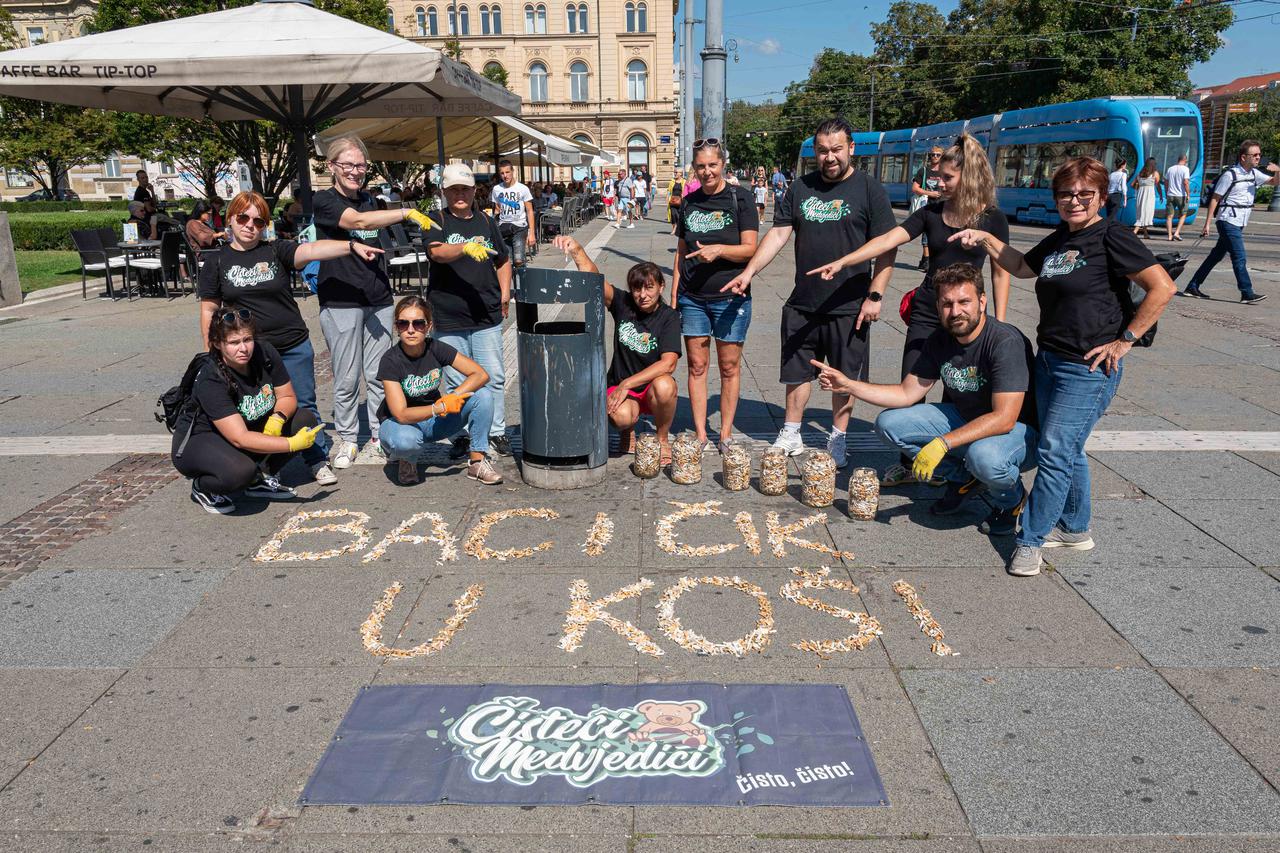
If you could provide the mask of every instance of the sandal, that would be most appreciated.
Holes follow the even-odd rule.
[[[672,464],[673,460],[672,448],[669,442],[662,442],[660,445],[660,466],[664,467]]]

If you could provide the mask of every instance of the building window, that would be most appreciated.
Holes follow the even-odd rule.
[[[625,3],[626,23],[626,32],[647,32],[647,4],[644,2],[630,2]]]
[[[45,31],[43,27],[28,27],[26,31],[28,46],[35,46],[44,43],[45,39]]]
[[[460,35],[469,35],[469,9],[466,5],[459,7],[458,14],[460,27],[459,32]]]
[[[570,4],[566,8],[567,33],[584,33],[588,32],[588,17],[586,3],[576,5]]]
[[[634,2],[628,2],[625,4],[626,26],[626,32],[635,32],[635,28],[636,18],[635,20],[636,11]]]
[[[525,27],[526,33],[535,34],[544,34],[547,32],[546,25],[547,24],[546,17],[547,13],[546,6],[542,4],[535,5],[531,4],[527,4],[524,8],[525,18]]]
[[[583,3],[578,4],[579,32],[584,33],[589,32],[588,21],[588,16],[587,5]]]
[[[629,62],[627,66],[627,96],[629,101],[643,101],[647,99],[646,89],[647,71],[645,63],[637,59]]]
[[[6,182],[8,187],[13,188],[22,188],[34,186],[35,182],[33,176],[16,169],[6,169]]]
[[[394,15],[391,9],[389,7],[385,9],[386,19],[386,30],[391,33],[396,33]]]
[[[457,34],[457,7],[454,5],[449,5],[446,10],[447,14],[447,19],[448,35],[453,36]]]
[[[427,35],[426,22],[426,10],[422,7],[416,7],[415,11],[416,29],[416,33],[419,37],[423,37]]]
[[[542,62],[536,62],[529,68],[530,88],[530,102],[546,102],[548,98],[548,77],[547,68]]]
[[[427,8],[427,34],[431,36],[438,36],[439,32],[437,9],[432,6]]]
[[[627,141],[627,167],[633,170],[649,168],[649,141],[643,134],[637,133],[629,137]]]
[[[121,163],[118,155],[114,154],[108,157],[104,163],[104,177],[109,178],[121,178]]]
[[[492,34],[502,34],[502,14],[500,6],[495,5],[491,7],[491,12]]]
[[[481,5],[479,9],[481,24],[481,35],[489,35],[491,31],[491,27],[489,11],[489,7],[485,5]]]
[[[574,102],[586,102],[588,98],[588,68],[585,62],[575,61],[569,66],[570,88],[570,99]]]

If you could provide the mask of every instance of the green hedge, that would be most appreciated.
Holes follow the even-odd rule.
[[[1258,189],[1255,200],[1257,204],[1268,204],[1271,202],[1275,187],[1269,186],[1265,186]]]
[[[118,234],[122,233],[122,225],[126,215],[119,211],[92,211],[75,213],[15,213],[8,216],[15,250],[75,250],[70,234],[71,230],[80,230],[110,227]]]
[[[37,213],[114,210],[127,211],[128,200],[112,200],[100,201],[49,201],[27,202],[0,202],[0,211],[12,213]]]

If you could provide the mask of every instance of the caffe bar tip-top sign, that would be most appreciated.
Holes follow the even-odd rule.
[[[528,804],[886,806],[889,802],[845,689],[834,685],[684,684],[650,685],[526,686],[508,685],[427,685],[363,687],[303,792],[305,805]]]

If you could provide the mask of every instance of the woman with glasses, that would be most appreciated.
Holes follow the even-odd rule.
[[[930,202],[941,198],[940,179],[940,164],[944,153],[942,147],[934,145],[928,153],[926,161],[916,173],[911,186],[910,212],[914,212]],[[917,268],[923,272],[929,268],[929,244],[927,235],[921,235],[922,255]]]
[[[417,295],[401,298],[395,308],[394,325],[400,342],[384,353],[376,375],[384,390],[384,401],[378,411],[381,441],[388,458],[398,461],[398,481],[403,486],[419,482],[417,462],[425,443],[454,437],[467,428],[474,439],[470,448],[466,476],[487,485],[501,484],[502,478],[487,458],[485,442],[493,417],[493,395],[479,392],[489,380],[489,375],[479,364],[431,335],[432,317],[430,305]],[[462,376],[462,381],[449,393],[442,393],[445,367],[451,368]]]
[[[358,402],[361,379],[365,384],[367,417],[375,449],[378,441],[377,413],[383,401],[382,385],[376,378],[379,361],[392,344],[392,292],[385,267],[379,259],[353,253],[320,262],[317,290],[321,327],[331,355],[334,380],[334,420],[339,440],[332,466],[341,469],[351,466],[358,452]],[[357,136],[345,136],[332,140],[325,153],[334,186],[314,196],[314,221],[317,237],[374,248],[379,245],[378,232],[382,228],[409,220],[426,230],[432,220],[414,208],[379,210],[376,201],[364,188],[368,173],[368,154],[363,142]]]
[[[228,514],[236,509],[228,494],[242,491],[245,497],[268,500],[292,500],[297,494],[275,478],[294,453],[311,449],[321,428],[314,411],[300,408],[282,356],[271,344],[256,340],[256,327],[249,309],[242,307],[212,312],[207,330],[208,354],[194,379],[191,394],[196,404],[186,409],[175,426],[171,459],[179,472],[192,480],[191,500],[211,514]]]
[[[311,262],[350,256],[374,259],[382,250],[349,241],[323,240],[302,244],[287,240],[261,241],[268,224],[268,207],[262,196],[254,192],[240,192],[227,206],[229,242],[219,249],[203,253],[196,294],[200,301],[200,330],[208,350],[213,317],[223,308],[245,308],[251,314],[260,340],[273,346],[278,352],[296,394],[298,406],[313,413],[317,423],[320,419],[315,398],[314,353],[307,327],[293,296],[291,272]],[[302,455],[318,484],[331,485],[337,480],[328,463],[329,440],[322,432],[314,445]]]
[[[970,228],[949,238],[971,248],[983,248],[995,263],[1021,279],[1036,278],[1035,290],[1040,309],[1035,368],[1035,393],[1039,421],[1038,472],[1022,513],[1016,548],[1008,563],[1008,573],[1022,577],[1040,573],[1042,548],[1092,549],[1089,466],[1084,447],[1091,431],[1117,391],[1123,371],[1123,357],[1153,327],[1176,289],[1168,274],[1131,230],[1104,216],[1110,178],[1102,162],[1083,156],[1068,161],[1053,174],[1052,187],[1061,225],[1025,255],[990,233]],[[1129,282],[1146,292],[1136,308]]]
[[[688,359],[688,388],[696,438],[704,449],[710,445],[707,434],[708,404],[707,372],[710,358],[710,340],[714,337],[719,372],[721,421],[718,447],[722,453],[733,442],[732,429],[740,393],[740,365],[744,342],[751,319],[752,302],[749,287],[741,294],[721,290],[743,270],[757,248],[760,222],[751,193],[743,187],[729,185],[725,178],[725,151],[716,138],[695,141],[693,167],[701,186],[684,198],[676,219],[677,248],[670,302],[679,310]]]

